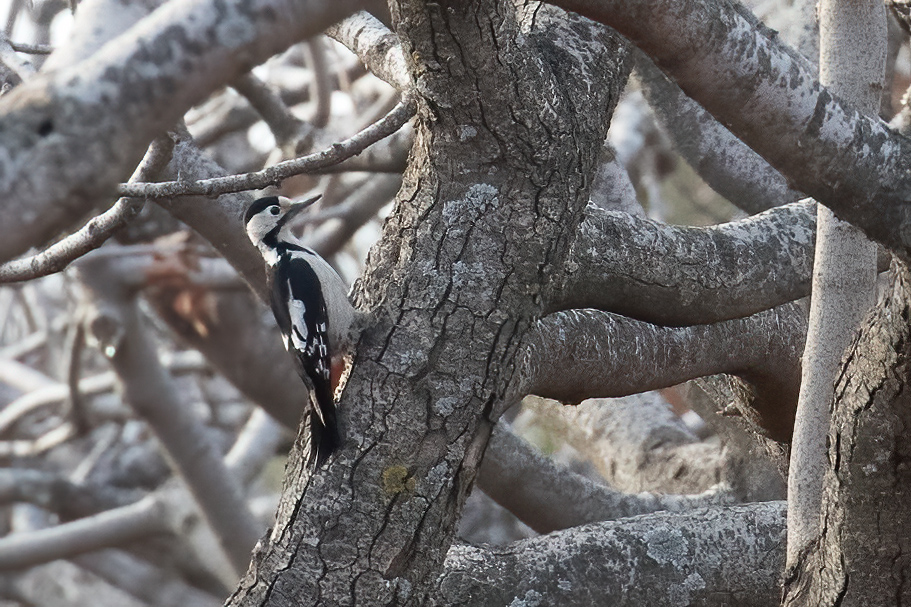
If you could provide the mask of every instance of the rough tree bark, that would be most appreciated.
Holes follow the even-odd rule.
[[[627,73],[625,44],[606,28],[540,5],[523,14],[507,3],[488,1],[427,3],[405,0],[393,3],[393,18],[404,41],[420,103],[413,153],[397,203],[356,291],[358,305],[373,315],[373,325],[363,334],[340,405],[344,447],[328,466],[308,475],[300,442],[293,451],[274,531],[259,546],[250,570],[228,605],[351,604],[422,604],[430,593],[451,542],[459,510],[473,482],[494,419],[522,388],[510,385],[522,335],[539,315],[583,214],[591,176],[600,153],[609,117]]]
[[[835,389],[836,406],[828,436],[828,470],[824,483],[820,539],[802,554],[785,585],[785,605],[843,606],[866,605],[902,605],[911,601],[911,522],[911,468],[908,463],[911,452],[911,442],[907,430],[911,422],[911,401],[907,388],[911,375],[911,277],[905,265],[896,262],[892,274],[892,289],[865,323],[849,350]]]

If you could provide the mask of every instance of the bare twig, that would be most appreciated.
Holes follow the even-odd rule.
[[[177,181],[154,183],[121,184],[118,188],[118,193],[124,196],[152,198],[163,198],[194,195],[216,196],[222,194],[262,188],[273,185],[277,185],[289,177],[335,164],[360,153],[373,143],[392,134],[404,125],[415,113],[415,104],[409,99],[403,99],[394,109],[381,120],[344,141],[334,144],[328,149],[296,159],[283,162],[256,172],[202,180],[188,183]]]
[[[61,271],[76,259],[99,247],[128,222],[139,214],[145,203],[145,198],[122,197],[107,211],[91,219],[84,227],[38,254],[22,259],[10,261],[0,266],[0,282],[15,282],[29,280]],[[145,156],[131,178],[130,183],[149,181],[167,164],[174,142],[167,136],[161,136],[151,144]]]
[[[294,116],[278,94],[267,84],[251,73],[247,73],[235,82],[232,87],[245,98],[263,119],[270,129],[280,147],[284,150],[289,149],[293,151],[299,141],[312,137],[313,128]]]
[[[15,51],[27,54],[50,55],[54,50],[52,46],[44,44],[39,44],[19,43],[10,41],[10,45]]]
[[[307,245],[324,255],[336,252],[346,243],[357,230],[378,213],[381,208],[390,202],[401,186],[401,176],[394,174],[389,175],[378,175],[356,191],[344,202],[324,211],[319,219],[327,221],[321,227],[306,238]]]
[[[82,355],[85,345],[85,332],[83,320],[80,314],[73,322],[67,338],[67,350],[69,354],[66,372],[67,385],[69,393],[67,399],[67,409],[72,422],[78,433],[84,436],[89,432],[89,424],[85,401],[79,389],[79,383],[81,372]]]

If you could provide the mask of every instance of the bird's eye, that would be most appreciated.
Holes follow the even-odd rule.
[[[270,209],[271,214],[274,215],[278,215],[280,212],[280,208],[277,206],[272,206]]]

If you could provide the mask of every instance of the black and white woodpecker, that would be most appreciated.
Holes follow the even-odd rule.
[[[290,231],[290,219],[315,202],[319,196],[296,204],[284,197],[271,196],[255,200],[245,213],[245,227],[249,238],[261,253],[266,263],[268,285],[271,295],[271,307],[282,334],[285,347],[293,356],[298,373],[310,389],[314,405],[308,414],[311,437],[310,466],[320,467],[338,447],[340,440],[335,407],[332,371],[333,357],[342,356],[351,339],[351,333],[356,314],[348,299],[346,285],[333,268],[313,250],[302,245]]]

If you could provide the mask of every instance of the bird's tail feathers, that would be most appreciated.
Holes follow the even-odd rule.
[[[340,446],[340,439],[334,407],[331,403],[328,407],[317,406],[310,410],[309,415],[310,445],[310,452],[308,458],[308,464],[313,471],[322,466],[328,459]]]

